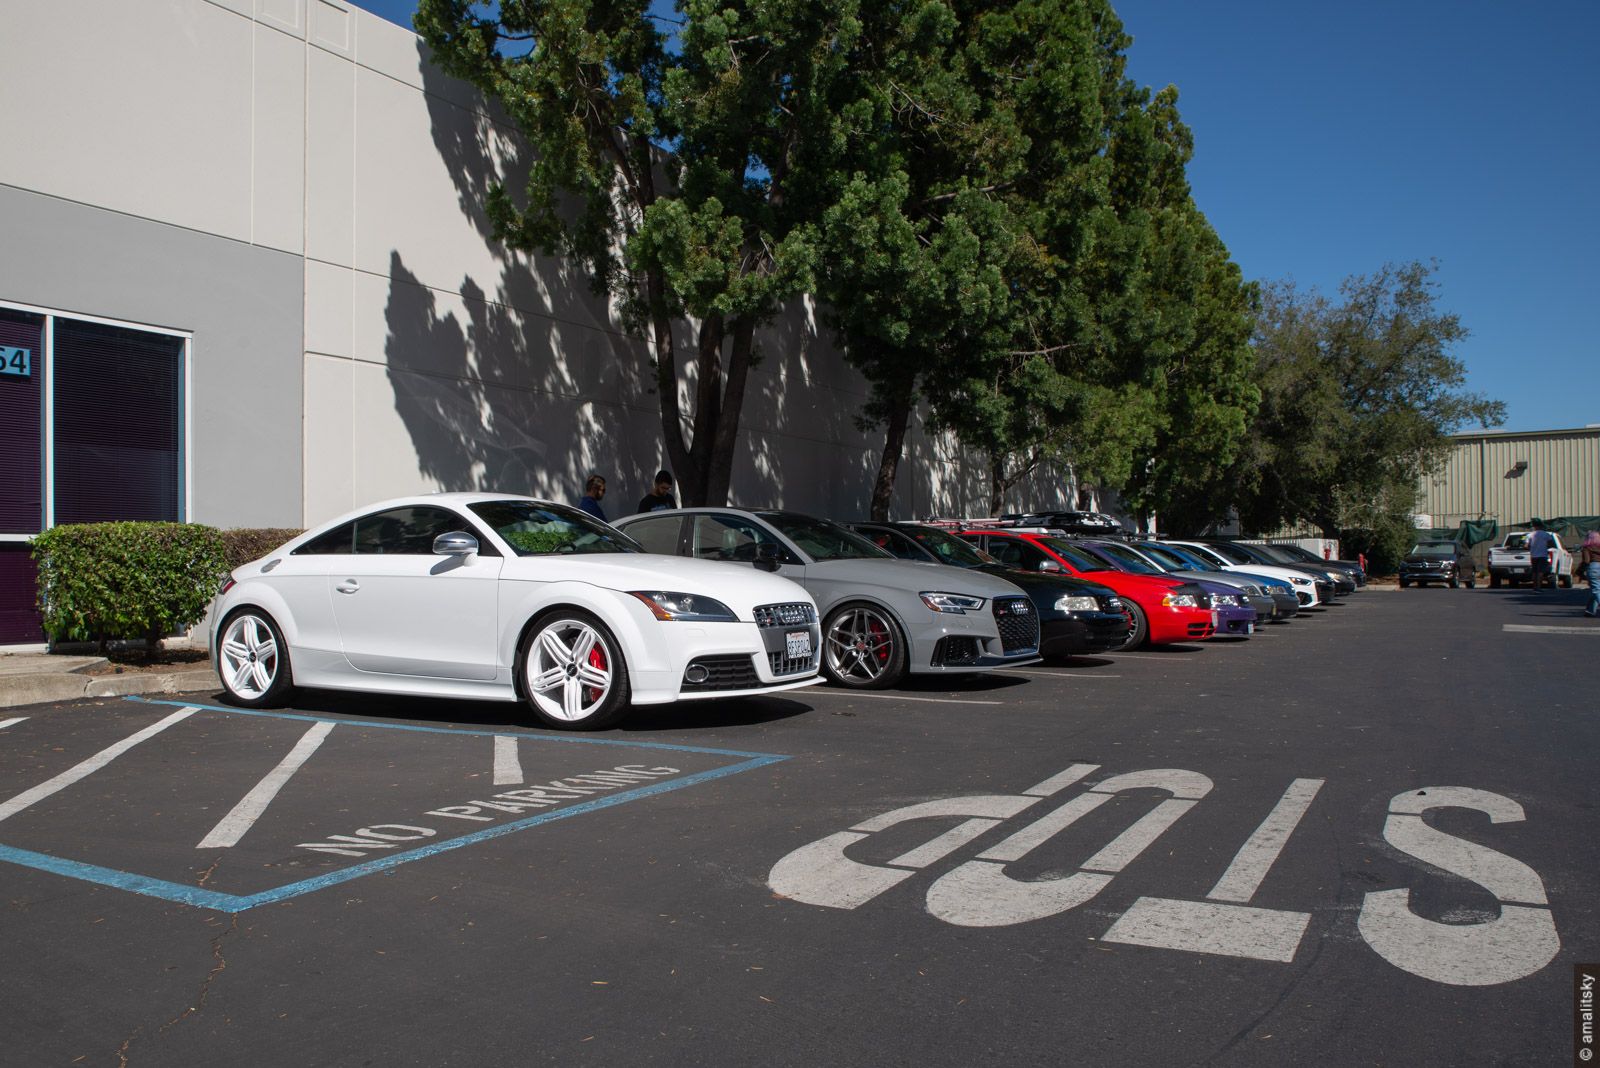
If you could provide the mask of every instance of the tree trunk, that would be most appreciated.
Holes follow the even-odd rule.
[[[888,403],[887,426],[884,446],[870,504],[870,518],[876,522],[887,522],[899,463],[902,456],[914,395],[912,390],[908,388],[896,391]]]
[[[991,454],[989,459],[990,473],[990,497],[988,513],[991,517],[999,516],[1002,507],[1004,495],[1012,483],[1005,475],[1005,458],[1001,455]]]
[[[722,506],[727,503],[734,455],[736,451],[739,426],[754,348],[753,338],[756,322],[750,315],[734,319],[724,388],[720,400],[720,416],[712,439],[701,503],[710,506]]]

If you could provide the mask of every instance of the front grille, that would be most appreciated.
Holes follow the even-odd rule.
[[[816,612],[813,605],[803,602],[756,606],[753,614],[758,627],[765,628],[781,626],[797,626],[816,622]]]
[[[958,636],[946,636],[936,643],[933,659],[933,665],[955,665],[973,663],[980,657],[981,650],[978,640],[972,637]]]
[[[1251,585],[1245,585],[1240,588],[1243,593],[1248,596],[1258,596],[1262,593],[1258,587]]]
[[[816,669],[816,663],[815,654],[811,657],[788,658],[782,651],[768,653],[768,660],[771,673],[776,677],[811,672]]]
[[[1188,636],[1201,639],[1210,637],[1213,632],[1212,624],[1206,623],[1189,623],[1187,627]]]
[[[682,689],[686,692],[704,692],[758,688],[761,684],[752,656],[746,655],[728,654],[697,657],[686,668]],[[697,681],[692,681],[703,669],[706,678]]]
[[[1007,653],[1039,648],[1039,623],[1030,601],[1025,597],[995,598],[993,609],[994,617],[1000,634],[1003,652]]]

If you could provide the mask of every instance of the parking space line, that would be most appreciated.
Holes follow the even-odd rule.
[[[1005,702],[966,699],[921,697],[897,694],[868,693],[849,691],[824,691],[813,691],[812,696],[832,696],[912,701],[917,702],[999,706]]]
[[[160,721],[115,744],[47,781],[20,794],[0,806],[0,822],[37,802],[81,780],[112,761],[123,753],[188,717],[200,709],[195,706],[185,706]]]
[[[234,846],[258,819],[288,780],[320,746],[335,724],[331,722],[322,722],[313,725],[299,740],[290,753],[249,792],[197,845],[196,849],[225,848]]]
[[[1581,625],[1572,626],[1503,624],[1503,632],[1530,633],[1552,633],[1600,635],[1600,627]]]
[[[497,735],[494,740],[494,760],[493,783],[497,785],[520,784],[524,782],[524,775],[520,763],[516,737],[507,735]]]
[[[1005,674],[1014,674],[1035,676],[1049,678],[1071,678],[1075,679],[1086,678],[1090,679],[1107,678],[1121,678],[1121,675],[1101,674],[1086,674],[1074,672],[1069,670],[1055,671],[1039,671],[1023,669],[1003,669]]]
[[[28,717],[14,717],[3,720],[0,720],[0,730],[18,723],[25,721]]]

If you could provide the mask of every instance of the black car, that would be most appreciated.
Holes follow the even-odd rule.
[[[1107,587],[1054,572],[1029,571],[1007,567],[969,543],[939,528],[911,522],[877,523],[850,523],[851,528],[900,559],[938,563],[988,572],[1018,586],[1033,600],[1041,626],[1040,654],[1047,658],[1108,651],[1122,645],[1132,628],[1132,617],[1115,591]]]
[[[1475,564],[1465,547],[1455,541],[1424,541],[1415,545],[1400,564],[1398,575],[1399,587],[1404,588],[1413,583],[1420,587],[1432,582],[1444,582],[1454,589],[1464,582],[1469,589],[1475,588]]]
[[[1365,570],[1359,561],[1327,558],[1320,557],[1298,544],[1283,542],[1260,543],[1270,554],[1284,557],[1286,561],[1301,565],[1310,565],[1345,572],[1357,587],[1365,586],[1367,579]]]
[[[1109,537],[1125,536],[1126,531],[1114,517],[1102,513],[1083,511],[1044,511],[1040,512],[1003,514],[998,518],[1002,525],[1026,527],[1044,527],[1061,531],[1065,533]]]

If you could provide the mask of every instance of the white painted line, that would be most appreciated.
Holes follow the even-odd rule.
[[[996,706],[1003,705],[1005,702],[963,699],[918,697],[905,695],[819,690],[814,690],[811,696],[838,696],[842,697],[913,701],[917,702]]]
[[[1310,919],[1309,913],[1262,909],[1239,905],[1140,897],[1102,937],[1101,941],[1288,963],[1292,961]]]
[[[47,781],[20,794],[0,806],[0,822],[37,802],[88,776],[128,750],[198,711],[196,707],[190,706],[180,709],[158,722],[115,744]]]
[[[521,768],[517,745],[517,739],[513,736],[494,736],[494,760],[493,781],[495,785],[520,784],[524,782],[524,774]]]
[[[314,724],[301,738],[288,755],[251,790],[197,845],[196,849],[225,848],[234,846],[258,819],[288,780],[318,748],[336,724],[324,720]]]
[[[1191,800],[1168,799],[1161,802],[1080,866],[1083,870],[1114,874],[1120,872],[1135,859],[1166,830],[1198,802]]]
[[[1298,778],[1292,782],[1278,803],[1239,850],[1228,868],[1207,896],[1212,900],[1245,904],[1251,899],[1326,780]]]
[[[1528,633],[1550,633],[1600,635],[1600,626],[1586,625],[1568,626],[1503,624],[1503,631],[1507,632]]]
[[[25,721],[28,717],[15,717],[2,720],[0,720],[0,730],[18,723]]]
[[[1039,671],[1020,669],[1003,669],[1006,674],[1014,674],[1036,676],[1050,678],[1121,678],[1121,675],[1086,674],[1074,672],[1069,670],[1055,671]]]
[[[1100,765],[1078,763],[1026,790],[1022,791],[1027,796],[1045,797],[1050,796],[1071,785],[1076,783],[1100,767]]]
[[[1033,849],[1112,798],[1113,794],[1089,792],[1077,796],[979,855],[980,859],[1008,863],[1019,860]]]

